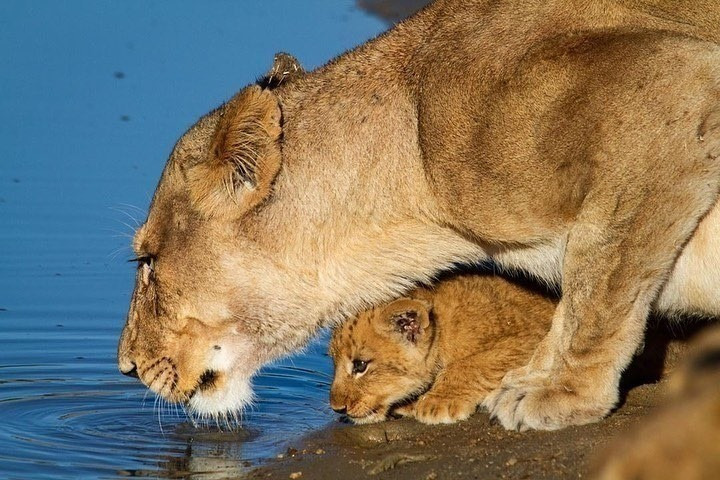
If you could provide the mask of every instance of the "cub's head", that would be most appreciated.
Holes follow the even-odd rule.
[[[285,55],[277,57],[275,65],[265,80],[244,89],[224,105],[203,118],[182,137],[172,152],[155,193],[146,222],[137,230],[133,243],[137,264],[134,289],[126,324],[118,346],[118,366],[123,373],[136,376],[151,389],[169,401],[186,403],[190,409],[203,415],[223,415],[242,408],[251,398],[250,378],[260,365],[303,343],[313,331],[313,326],[298,327],[295,313],[307,310],[297,293],[305,283],[303,272],[284,263],[290,261],[273,250],[284,233],[271,227],[265,211],[272,197],[271,192],[281,166],[282,111],[273,87],[288,76],[302,71]]]
[[[404,298],[374,309],[366,311],[335,329],[330,344],[330,354],[334,361],[335,371],[330,396],[331,407],[337,412],[346,414],[354,423],[370,423],[384,420],[393,406],[423,393],[432,383],[435,370],[430,353],[434,343],[435,327],[427,300]]]

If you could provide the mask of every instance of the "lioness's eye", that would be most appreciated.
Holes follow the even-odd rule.
[[[353,374],[362,373],[367,369],[368,362],[361,360],[353,360],[353,367],[352,372]]]
[[[132,259],[128,262],[137,262],[139,268],[147,265],[151,271],[154,270],[155,264],[155,257],[151,255],[142,255]]]

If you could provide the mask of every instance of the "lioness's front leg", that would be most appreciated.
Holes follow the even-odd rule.
[[[617,177],[606,178],[588,194],[582,211],[568,236],[563,267],[563,298],[554,316],[551,331],[541,343],[527,366],[507,373],[500,386],[483,403],[506,428],[549,430],[597,421],[604,416],[617,404],[620,375],[631,359],[642,340],[646,319],[659,290],[670,274],[675,260],[702,217],[716,201],[720,174],[718,164],[719,148],[706,152],[684,143],[685,151],[668,151],[667,143],[660,151],[671,158],[652,163],[641,159],[635,163],[656,169],[652,175],[640,170],[625,172]]]

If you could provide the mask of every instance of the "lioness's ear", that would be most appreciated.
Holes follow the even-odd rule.
[[[278,52],[274,57],[274,61],[270,70],[257,83],[264,88],[273,89],[284,83],[291,81],[304,75],[305,71],[298,60],[293,56],[284,52]]]
[[[411,343],[416,344],[420,338],[424,335],[430,323],[430,306],[427,302],[420,300],[405,298],[393,302],[383,309],[382,317],[386,319],[389,329]]]
[[[207,158],[192,167],[187,174],[192,199],[198,209],[209,216],[239,217],[258,205],[269,195],[272,184],[280,168],[281,158],[280,136],[281,132],[281,113],[277,97],[272,92],[253,85],[241,91],[221,108],[219,120],[210,144]]]

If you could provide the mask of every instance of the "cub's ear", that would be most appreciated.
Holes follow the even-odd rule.
[[[293,56],[284,52],[279,52],[275,55],[272,68],[257,82],[262,88],[273,89],[284,83],[291,81],[304,75],[305,71],[298,60]]]
[[[220,109],[220,117],[211,141],[207,157],[202,161],[191,167],[187,174],[191,198],[199,210],[209,216],[238,218],[257,206],[270,194],[272,184],[279,170],[281,162],[281,113],[278,99],[272,92],[255,85],[242,90]]]
[[[383,309],[381,317],[385,319],[387,329],[399,335],[405,340],[415,345],[426,332],[430,323],[430,311],[431,307],[429,303],[422,300],[404,298],[393,302]]]

